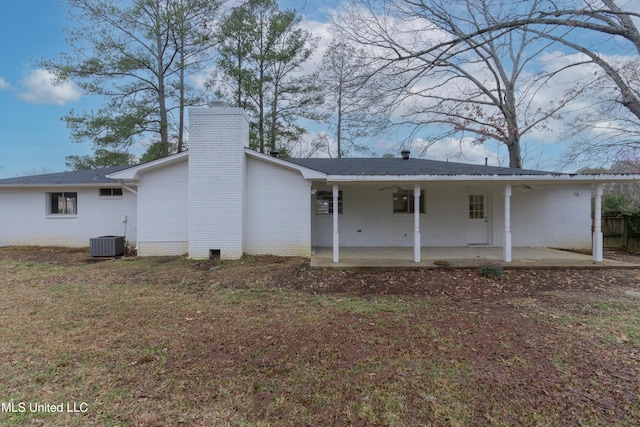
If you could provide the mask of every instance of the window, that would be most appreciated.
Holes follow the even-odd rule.
[[[415,199],[413,190],[405,190],[401,189],[396,191],[392,194],[393,198],[393,213],[414,213]],[[419,208],[421,214],[425,214],[424,191],[425,190],[421,190],[420,193]]]
[[[321,215],[333,214],[334,210],[333,201],[333,191],[318,191],[316,195],[316,214]],[[342,191],[339,191],[338,196],[338,213],[342,215]]]
[[[67,192],[63,193],[62,192],[58,193],[49,193],[49,214],[56,215],[77,215],[77,193],[73,192]]]
[[[100,188],[99,191],[99,196],[102,197],[122,197],[122,189],[120,188]]]
[[[474,195],[469,195],[469,219],[485,219],[484,204],[484,195],[480,194]]]

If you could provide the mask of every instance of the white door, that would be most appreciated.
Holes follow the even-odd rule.
[[[488,192],[469,192],[468,199],[467,227],[468,245],[485,245],[489,244],[489,207]]]

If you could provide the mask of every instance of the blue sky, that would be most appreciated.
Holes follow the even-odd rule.
[[[64,0],[22,0],[3,2],[0,17],[0,122],[0,179],[23,175],[56,172],[65,170],[65,156],[92,154],[91,146],[87,143],[80,144],[72,142],[66,124],[60,119],[72,109],[82,111],[92,107],[92,102],[70,86],[53,88],[44,70],[38,69],[37,60],[44,58],[54,58],[66,48],[64,28],[69,26],[64,6]],[[302,9],[307,13],[314,12],[310,8],[319,2],[310,0],[306,2],[285,0],[282,6]]]
[[[1,58],[0,63],[0,144],[2,152],[0,156],[0,179],[20,175],[61,171],[65,169],[65,156],[86,154],[90,153],[90,145],[71,143],[66,125],[60,118],[72,108],[82,109],[83,101],[79,94],[68,87],[51,89],[42,70],[38,70],[35,62],[42,57],[52,57],[65,48],[65,35],[62,29],[66,26],[65,12],[57,0],[25,0],[3,3],[0,21]]]
[[[70,24],[66,19],[64,0],[24,0],[4,2],[0,22],[0,125],[0,179],[23,175],[56,172],[65,170],[65,156],[91,154],[92,150],[89,143],[80,144],[72,142],[66,124],[60,119],[72,109],[81,112],[97,106],[98,100],[84,96],[71,85],[53,87],[45,71],[37,67],[37,60],[44,57],[55,58],[58,53],[66,49],[64,28]],[[303,24],[321,38],[320,47],[328,45],[328,26],[326,22],[332,8],[336,6],[338,0],[280,0],[282,8],[296,8],[308,17]],[[494,158],[504,157],[507,151],[497,145],[470,146],[465,149],[465,156],[461,158],[450,157],[452,152],[459,151],[459,143],[452,140],[443,142],[429,150],[427,158],[484,163],[484,157],[490,157],[489,162],[495,164]],[[553,159],[557,158],[562,148],[561,144],[539,143],[549,138],[541,136],[527,155],[524,166],[528,168],[553,169]],[[377,154],[393,149],[395,141],[387,140]],[[316,62],[321,58],[322,48],[315,56]],[[422,137],[418,133],[416,142]]]

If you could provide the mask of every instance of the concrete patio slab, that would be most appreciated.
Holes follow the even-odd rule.
[[[311,267],[343,269],[387,269],[392,268],[405,269],[428,268],[477,268],[489,263],[502,266],[506,268],[640,268],[640,264],[635,264],[608,259],[598,262],[592,261],[592,256],[564,250],[548,248],[538,248],[520,247],[512,249],[512,262],[508,263],[502,261],[502,247],[490,247],[471,246],[467,247],[422,247],[421,252],[421,262],[417,263],[413,261],[413,247],[340,247],[340,263],[332,263],[332,248],[315,248],[311,257]]]

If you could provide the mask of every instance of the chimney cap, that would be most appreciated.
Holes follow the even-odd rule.
[[[223,108],[227,107],[227,104],[223,101],[218,99],[214,99],[207,102],[208,106],[212,108]]]
[[[402,150],[401,153],[402,159],[406,160],[409,159],[410,155],[410,151],[408,150]]]

